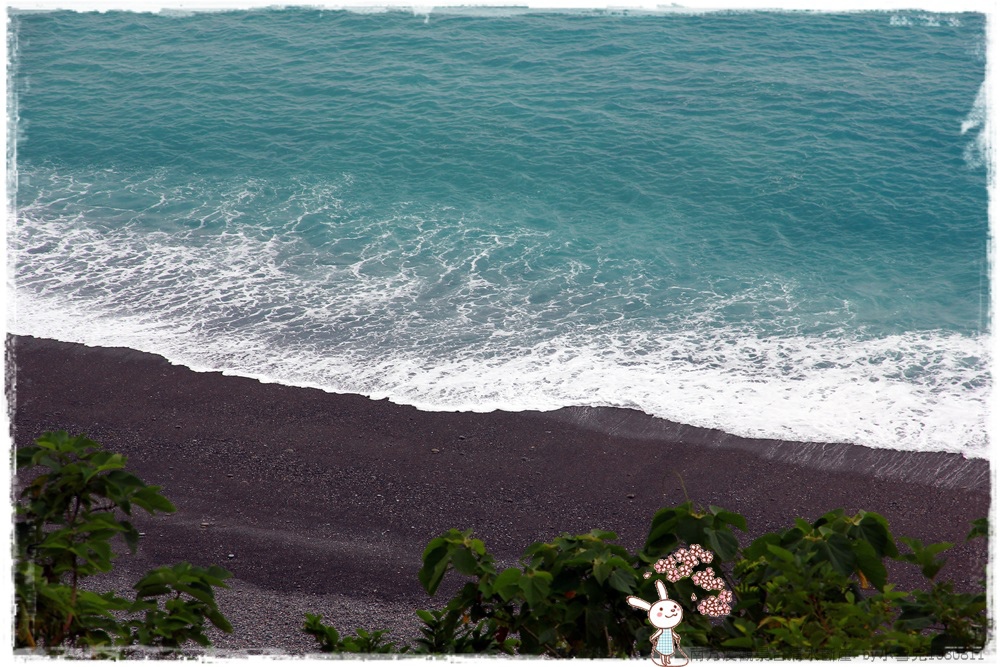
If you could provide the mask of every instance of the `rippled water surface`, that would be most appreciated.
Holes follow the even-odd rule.
[[[16,292],[10,328],[19,333],[156,352],[190,367],[390,399],[431,410],[551,409],[568,405],[621,405],[673,420],[753,436],[860,443],[877,447],[985,454],[988,378],[987,194],[983,144],[984,18],[911,13],[628,15],[598,12],[374,14],[296,9],[163,15],[126,13],[15,13],[11,25],[17,121],[17,218],[10,235]]]

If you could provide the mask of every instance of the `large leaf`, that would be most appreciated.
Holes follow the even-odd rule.
[[[747,531],[747,526],[745,518],[741,515],[710,504],[709,509],[712,515],[716,517],[723,522],[737,527],[744,532]]]
[[[775,556],[788,563],[794,563],[795,559],[795,555],[790,551],[781,547],[776,544],[768,542],[762,542],[760,543],[771,555]]]
[[[473,576],[478,576],[480,573],[480,568],[477,560],[470,549],[462,545],[458,545],[451,548],[450,553],[451,562],[456,571],[462,574]]]
[[[682,540],[688,544],[693,544],[702,542],[704,538],[706,528],[711,527],[711,520],[705,517],[696,516],[692,513],[682,513],[678,516],[677,527],[677,534]]]
[[[552,575],[547,572],[536,571],[525,573],[520,579],[518,583],[520,589],[529,605],[536,608],[540,604],[548,597]]]
[[[604,583],[612,572],[613,566],[606,561],[600,559],[593,562],[593,575],[600,584],[604,584]]]
[[[493,592],[498,595],[506,602],[515,596],[520,588],[520,582],[522,575],[520,570],[512,567],[504,570],[498,575],[493,582]]]
[[[619,567],[612,572],[608,579],[608,584],[614,589],[626,594],[631,594],[635,592],[636,584],[637,580],[634,573]]]
[[[852,544],[858,569],[871,584],[875,589],[880,591],[885,588],[887,581],[887,573],[882,559],[878,554],[870,542],[856,541]]]
[[[872,545],[876,554],[880,558],[888,556],[893,557],[897,556],[898,552],[893,541],[886,519],[880,515],[873,512],[862,512],[860,521],[853,527],[849,534],[856,539],[863,539]]]
[[[172,513],[177,510],[172,503],[159,493],[160,487],[154,486],[147,486],[136,491],[132,498],[133,502],[151,514],[155,514],[156,511],[161,511],[167,513]]]
[[[750,561],[769,557],[768,545],[781,545],[781,536],[775,533],[766,533],[753,541],[743,552],[743,558]]]
[[[673,550],[678,545],[677,528],[677,510],[673,508],[663,508],[654,515],[651,525],[643,550],[649,559],[654,560],[661,555]]]
[[[841,534],[835,533],[817,543],[817,557],[831,564],[835,570],[845,575],[853,573],[857,568],[857,560],[850,540]]]
[[[711,549],[722,561],[729,561],[735,558],[739,550],[739,544],[736,538],[728,528],[721,529],[705,528],[704,533]]]
[[[28,446],[16,450],[15,458],[17,470],[27,467],[35,465],[35,456],[42,451],[40,447],[36,446]]]
[[[443,538],[434,538],[429,544],[423,555],[423,565],[418,574],[418,579],[428,594],[434,595],[442,580],[447,570],[448,564],[449,546]]]

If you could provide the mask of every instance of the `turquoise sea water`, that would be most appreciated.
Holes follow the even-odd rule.
[[[147,350],[189,366],[393,400],[431,410],[552,409],[568,405],[622,405],[674,420],[746,435],[985,455],[988,373],[987,173],[982,142],[985,22],[981,15],[754,13],[632,15],[602,12],[361,13],[294,9],[184,14],[14,13],[10,31],[16,136],[16,221],[9,231],[16,293],[9,328],[16,333]]]

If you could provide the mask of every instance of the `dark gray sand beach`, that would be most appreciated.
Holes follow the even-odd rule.
[[[887,517],[894,534],[957,543],[939,577],[953,580],[963,591],[977,588],[987,559],[985,542],[963,543],[971,521],[988,513],[991,475],[987,461],[940,453],[906,453],[844,445],[752,440],[668,422],[634,411],[612,408],[567,408],[553,412],[434,413],[392,403],[188,370],[147,353],[9,336],[8,359],[16,372],[11,417],[16,445],[23,446],[48,429],[82,433],[127,456],[130,468],[150,484],[161,485],[178,512],[136,522],[145,535],[135,556],[123,555],[109,585],[126,587],[150,567],[187,560],[200,565],[219,564],[232,571],[231,589],[220,594],[220,606],[234,626],[233,634],[213,636],[219,649],[274,649],[286,653],[314,650],[314,641],[300,631],[305,611],[319,613],[341,630],[388,628],[397,640],[416,635],[414,610],[444,603],[426,596],[416,578],[427,541],[449,528],[472,529],[498,559],[511,565],[530,542],[597,528],[614,531],[629,550],[641,547],[655,510],[690,499],[700,506],[717,505],[745,515],[750,529],[743,541],[789,526],[793,517],[812,519],[830,509],[877,511]],[[904,589],[921,581],[908,567],[893,566],[889,577]]]

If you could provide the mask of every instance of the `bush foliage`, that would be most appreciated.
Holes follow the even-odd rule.
[[[126,458],[107,451],[90,439],[63,431],[44,434],[31,446],[16,451],[16,466],[23,489],[15,508],[15,648],[57,653],[74,648],[109,656],[128,654],[124,647],[141,646],[178,649],[190,642],[203,646],[211,644],[205,634],[207,621],[226,633],[233,629],[217,608],[214,592],[231,574],[219,567],[200,568],[186,563],[154,569],[134,585],[134,599],[121,598],[113,592],[98,594],[83,586],[85,578],[113,569],[113,542],[123,543],[134,554],[141,535],[128,519],[138,507],[151,515],[176,509],[159,491],[125,470]]]
[[[645,544],[635,555],[615,543],[615,534],[596,530],[584,535],[565,535],[527,547],[518,566],[499,570],[485,545],[468,531],[451,530],[428,543],[418,578],[431,596],[451,571],[467,580],[441,610],[416,612],[424,626],[413,646],[400,649],[424,653],[493,653],[591,658],[648,656],[652,629],[645,617],[627,604],[627,595],[657,600],[651,569],[669,572],[667,554],[709,550],[714,554],[712,569],[696,559],[682,577],[675,569],[665,580],[670,598],[684,606],[684,621],[677,629],[684,644],[706,653],[782,658],[829,658],[874,654],[907,656],[940,655],[950,650],[979,651],[985,646],[988,625],[985,592],[973,594],[955,593],[951,583],[934,580],[944,561],[939,556],[951,543],[925,545],[914,539],[893,537],[884,516],[863,511],[851,516],[840,510],[830,511],[811,523],[798,518],[789,530],[761,535],[742,550],[734,530],[747,531],[744,516],[714,506],[702,512],[690,502],[655,513]],[[928,581],[928,590],[897,592],[887,576],[887,559],[913,564]],[[706,589],[729,591],[734,604],[721,619],[698,613],[706,599]],[[322,651],[350,651],[348,643],[323,642]],[[968,539],[987,535],[984,519],[976,521]],[[306,630],[316,635],[324,625],[312,615]]]

